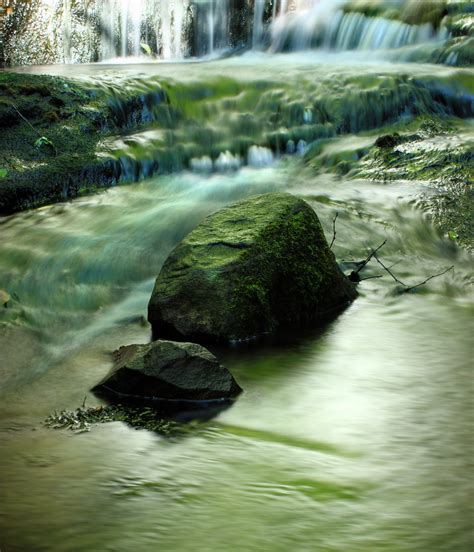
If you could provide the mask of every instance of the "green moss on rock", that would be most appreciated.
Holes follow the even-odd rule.
[[[208,217],[178,245],[168,258],[157,280],[149,306],[149,317],[155,337],[168,337],[216,342],[246,339],[273,332],[286,325],[304,325],[319,321],[342,308],[357,296],[355,288],[338,268],[333,254],[329,248],[317,216],[307,203],[289,194],[273,193],[259,196],[237,203]]]
[[[400,17],[403,22],[413,25],[430,24],[438,28],[443,19],[449,13],[447,0],[423,0],[421,3],[420,0],[407,0],[403,6]]]

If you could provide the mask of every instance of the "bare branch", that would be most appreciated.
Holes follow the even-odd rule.
[[[454,265],[451,266],[440,273],[431,276],[422,282],[413,286],[407,288],[403,290],[401,290],[401,293],[406,293],[411,291],[423,285],[424,285],[431,280],[437,277],[439,277],[454,269]]]
[[[357,272],[360,272],[370,261],[382,247],[386,244],[386,240],[384,240],[384,242],[369,254],[366,259],[362,262],[361,266],[358,268]]]
[[[374,257],[376,260],[389,275],[398,283],[405,287],[407,286],[407,285],[397,278],[394,273],[389,269],[391,268],[386,267],[382,262],[377,256],[378,255],[374,255]]]
[[[336,231],[336,222],[339,215],[339,214],[337,211],[336,214],[333,220],[333,236],[329,249],[332,249],[332,247],[336,239],[337,232]]]
[[[395,266],[401,263],[402,261],[402,259],[399,260],[395,262],[387,268],[391,269]]]
[[[27,123],[32,130],[39,136],[41,137],[41,135],[38,130],[34,127],[33,126],[26,118],[17,108],[13,102],[10,102],[10,105],[20,117],[23,121]]]
[[[382,277],[382,275],[373,275],[375,276],[371,276],[364,278],[362,278],[358,281],[360,282],[373,279],[378,279]]]
[[[365,268],[365,267],[381,248],[386,244],[386,240],[384,240],[384,242],[380,245],[367,256],[366,259],[358,263],[358,267],[357,270],[352,271],[350,275],[349,274],[349,279],[353,282],[360,282],[361,280],[360,276],[359,275],[360,271]]]

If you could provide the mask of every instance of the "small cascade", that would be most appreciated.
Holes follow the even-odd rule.
[[[178,1],[172,0],[162,0],[158,6],[156,2],[148,2],[144,11],[145,21],[145,26],[151,30],[150,37],[143,41],[152,51],[156,51],[162,59],[168,60],[173,59],[181,59],[185,54],[185,47],[183,43],[183,31],[186,12],[188,6],[182,0]]]
[[[263,21],[265,5],[265,0],[255,0],[253,24],[252,45],[253,48],[257,48],[261,45],[264,31],[264,21]],[[274,5],[276,9],[276,1]]]
[[[229,35],[230,7],[230,0],[206,0],[193,5],[193,18],[191,25],[193,32],[193,43],[188,45],[193,55],[196,56],[213,55],[229,47],[228,39]]]
[[[259,168],[268,166],[272,164],[274,160],[274,155],[271,149],[264,147],[254,145],[249,148],[247,157],[248,165],[252,167]]]
[[[105,60],[117,57],[139,56],[143,50],[150,52],[156,52],[162,59],[178,59],[184,56],[183,30],[186,11],[189,6],[189,0],[106,0],[100,3],[100,19],[102,32],[99,59]]]
[[[296,7],[289,9],[285,0],[275,3],[275,16],[271,25],[271,39],[270,50],[274,52],[285,51],[298,51],[314,48],[336,51],[394,49],[432,41],[442,41],[449,37],[446,28],[436,31],[431,24],[417,25],[410,25],[403,22],[382,17],[370,17],[358,12],[344,12],[341,8],[345,0],[296,0]]]
[[[117,57],[137,56],[144,52],[157,54],[161,59],[180,59],[184,57],[210,55],[229,47],[230,0],[204,0],[197,2],[190,0],[107,0],[101,3],[100,16],[102,30],[100,59],[105,60]]]

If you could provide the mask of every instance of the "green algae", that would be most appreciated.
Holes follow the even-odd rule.
[[[412,25],[420,25],[429,23],[434,27],[439,27],[445,16],[449,13],[447,0],[424,0],[422,3],[418,0],[408,0],[403,6],[400,12],[400,19],[405,23]]]
[[[383,17],[392,19],[396,19],[400,13],[398,8],[397,10],[397,5],[383,0],[351,0],[342,6],[345,13],[359,13],[369,17]]]

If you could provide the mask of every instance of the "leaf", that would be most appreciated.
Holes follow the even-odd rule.
[[[0,305],[2,305],[6,306],[8,302],[9,302],[11,298],[9,294],[4,290],[0,289]]]
[[[46,143],[47,143],[48,139],[45,137],[41,137],[35,141],[35,147],[40,147]]]
[[[55,148],[54,144],[47,138],[48,137],[42,136],[35,141],[35,147],[40,148],[44,146],[51,147],[49,148],[55,149]]]
[[[152,55],[152,51],[150,47],[147,43],[142,42],[141,45],[140,43],[141,48],[145,54],[151,57]]]
[[[0,179],[5,178],[6,178],[8,174],[8,170],[5,168],[0,168]]]
[[[449,231],[448,234],[448,238],[453,241],[455,241],[460,236],[454,231]]]

